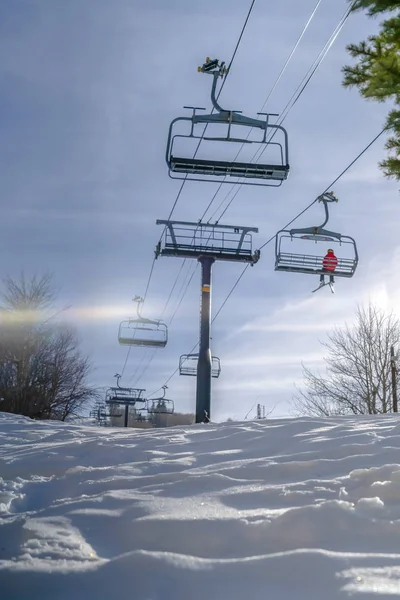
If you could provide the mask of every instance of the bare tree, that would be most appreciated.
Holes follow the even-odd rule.
[[[51,310],[55,297],[55,292],[51,276],[46,274],[40,278],[35,276],[28,281],[22,274],[18,282],[8,277],[3,280],[4,288],[0,310],[0,395],[1,399],[0,410],[24,415],[40,419],[57,419],[64,420],[69,416],[77,416],[84,405],[98,396],[96,390],[85,382],[91,370],[89,359],[80,354],[77,333],[71,328],[51,322]]]
[[[303,415],[320,416],[358,414],[376,414],[392,412],[393,407],[391,371],[391,347],[397,348],[400,341],[400,322],[392,313],[387,315],[376,307],[370,304],[367,308],[358,307],[356,313],[356,324],[352,327],[337,328],[328,337],[329,341],[323,343],[328,353],[324,360],[326,364],[326,376],[315,374],[309,369],[303,366],[305,381],[305,390],[294,397],[293,404],[296,412]]]

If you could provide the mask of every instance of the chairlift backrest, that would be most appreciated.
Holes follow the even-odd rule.
[[[139,346],[143,346],[161,348],[166,346],[168,339],[168,332],[167,325],[158,321],[154,321],[146,319],[128,319],[121,322],[119,327],[118,338],[120,345]]]

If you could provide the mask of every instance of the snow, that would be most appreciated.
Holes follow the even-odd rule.
[[[0,412],[0,598],[6,600],[190,600],[248,600],[267,598],[283,600],[390,599],[400,595],[400,423],[398,415],[331,418],[327,419],[305,418],[200,425],[148,430],[107,429],[53,422],[40,422]]]

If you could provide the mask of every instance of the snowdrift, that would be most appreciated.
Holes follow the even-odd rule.
[[[381,599],[400,595],[400,423],[398,415],[350,418],[269,420],[150,430],[103,429],[58,423],[43,423],[0,413],[0,599],[5,600],[190,600],[248,600],[269,598],[280,600],[331,600],[340,598]]]

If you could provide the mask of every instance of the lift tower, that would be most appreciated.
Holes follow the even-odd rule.
[[[196,423],[208,422],[211,417],[211,393],[212,359],[210,345],[211,315],[211,276],[213,263],[218,260],[245,262],[253,265],[259,260],[260,254],[259,250],[252,251],[252,232],[258,233],[258,228],[237,226],[164,220],[157,220],[156,223],[165,227],[162,237],[156,248],[156,257],[165,256],[197,259],[201,265],[200,337],[197,367],[196,402]]]

